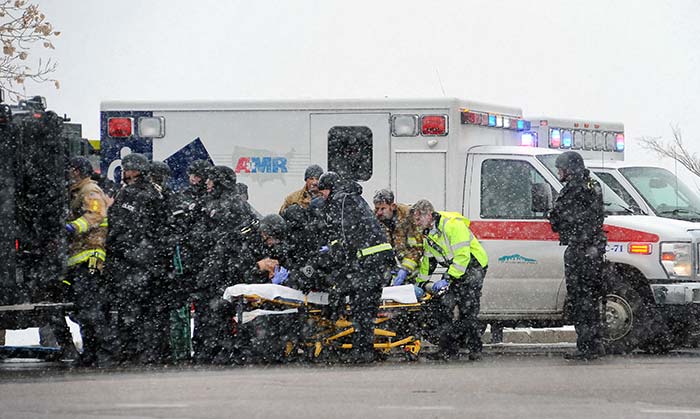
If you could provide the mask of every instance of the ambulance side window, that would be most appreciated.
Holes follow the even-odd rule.
[[[372,176],[372,158],[373,136],[370,128],[363,126],[337,126],[330,129],[328,133],[328,170],[336,172],[342,177],[357,181],[368,181]]]
[[[480,213],[482,218],[509,219],[527,219],[542,218],[544,214],[532,212],[532,185],[536,183],[547,183],[544,179],[531,164],[525,161],[517,160],[490,159],[483,162],[481,170],[481,206]]]

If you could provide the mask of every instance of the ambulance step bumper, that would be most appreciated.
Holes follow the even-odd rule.
[[[690,282],[692,283],[672,284],[658,284],[650,285],[656,304],[669,304],[673,305],[682,304],[689,304],[696,303],[700,304],[700,282]]]

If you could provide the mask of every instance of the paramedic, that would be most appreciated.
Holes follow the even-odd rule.
[[[350,361],[359,363],[372,362],[375,356],[373,344],[374,338],[374,323],[380,302],[383,285],[389,281],[391,268],[394,262],[391,245],[387,241],[384,230],[361,195],[362,187],[355,182],[342,179],[334,172],[326,172],[319,180],[319,189],[324,198],[323,211],[331,241],[324,248],[332,258],[335,271],[335,294],[349,297],[354,329]]]
[[[477,360],[481,358],[482,345],[480,324],[477,317],[479,312],[482,286],[488,263],[486,252],[469,228],[469,220],[456,212],[436,212],[432,204],[426,200],[420,200],[412,206],[412,215],[417,226],[425,231],[423,245],[424,253],[419,270],[419,280],[425,282],[438,263],[447,269],[440,280],[432,285],[431,292],[438,294],[443,293],[437,306],[439,346],[435,359],[447,360],[458,355],[459,348],[466,338],[466,346],[469,351],[469,360]],[[455,319],[454,312],[455,307],[459,307],[459,314]]]
[[[227,318],[228,308],[222,296],[226,287],[235,283],[240,271],[239,259],[244,242],[244,234],[252,227],[256,225],[257,221],[248,204],[241,199],[237,192],[236,183],[236,174],[232,168],[225,166],[215,166],[207,171],[207,200],[204,210],[205,214],[195,231],[206,255],[201,271],[196,275],[195,296],[195,324],[193,340],[194,360],[198,363],[226,363],[230,352],[228,347],[230,332],[227,328],[230,322]]]
[[[105,295],[100,275],[105,261],[105,242],[107,235],[107,219],[108,199],[95,181],[91,180],[92,166],[87,158],[79,156],[70,160],[68,177],[70,185],[70,196],[69,221],[66,225],[69,237],[68,271],[63,282],[65,289],[65,300],[74,302],[75,306],[74,314],[70,317],[79,324],[83,345],[83,351],[78,360],[78,365],[89,366],[96,365],[101,348],[101,338],[105,334],[101,328],[104,323],[106,302],[101,299]]]
[[[323,174],[323,170],[319,165],[313,164],[306,168],[304,176],[305,184],[303,188],[288,195],[280,209],[279,213],[281,214],[286,208],[295,203],[298,204],[304,208],[308,208],[310,203],[313,198],[319,195],[318,185],[320,176]]]
[[[373,199],[375,214],[381,223],[393,248],[398,261],[400,261],[400,268],[392,281],[391,286],[402,285],[408,276],[416,270],[423,254],[422,244],[423,240],[422,234],[416,226],[410,214],[410,207],[404,204],[396,203],[393,192],[387,189],[383,189],[376,192]]]
[[[587,360],[596,358],[604,353],[602,338],[603,321],[602,314],[604,291],[604,257],[607,240],[603,230],[604,212],[602,193],[599,183],[590,177],[580,154],[573,151],[568,151],[561,154],[556,160],[559,178],[565,185],[558,196],[550,213],[549,218],[553,231],[559,233],[560,245],[568,245],[564,255],[565,274],[567,291],[572,307],[572,314],[577,337],[577,352],[567,358]]]
[[[159,227],[164,216],[162,212],[161,195],[152,183],[146,177],[149,167],[149,161],[143,154],[133,153],[124,157],[122,164],[124,185],[117,194],[114,203],[108,210],[109,224],[106,245],[107,259],[105,265],[105,271],[109,284],[111,298],[109,316],[111,330],[108,334],[114,362],[121,363],[152,363],[159,362],[159,357],[163,350],[159,346],[165,341],[163,336],[168,330],[158,324],[153,302],[158,300],[160,290],[156,283],[164,267],[158,258],[156,249],[160,246],[161,237]]]

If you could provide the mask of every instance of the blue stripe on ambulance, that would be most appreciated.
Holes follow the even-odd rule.
[[[169,185],[176,190],[182,189],[188,185],[188,178],[187,169],[191,162],[198,160],[206,160],[213,164],[213,161],[201,140],[198,137],[167,158],[164,161],[170,168],[172,172],[172,177]]]
[[[152,161],[153,147],[152,137],[139,137],[138,117],[152,117],[153,113],[149,111],[105,111],[101,113],[101,162],[100,160],[101,173],[117,183],[121,182],[121,158],[131,153],[142,153]],[[134,124],[133,135],[128,138],[111,138],[108,134],[108,119],[115,117],[128,117],[133,118]]]

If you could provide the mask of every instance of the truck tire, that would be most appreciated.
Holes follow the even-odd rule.
[[[649,327],[649,317],[642,299],[638,292],[628,284],[624,282],[611,283],[611,288],[606,296],[604,341],[607,353],[614,354],[628,353],[637,348],[645,342],[645,334]]]

